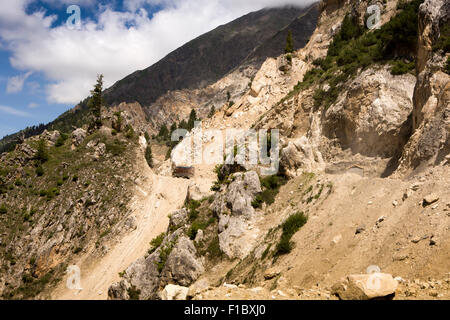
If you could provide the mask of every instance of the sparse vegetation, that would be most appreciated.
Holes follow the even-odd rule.
[[[150,168],[153,168],[153,159],[151,146],[148,144],[146,148],[145,154],[145,158]]]
[[[281,255],[290,253],[293,247],[293,243],[292,243],[291,239],[296,232],[307,222],[307,217],[301,211],[290,216],[282,225],[282,234],[280,240],[277,245],[276,250],[276,255]]]
[[[306,73],[302,82],[299,82],[289,94],[278,103],[290,98],[300,91],[308,88],[314,84],[320,85],[313,95],[315,107],[327,108],[335,102],[341,90],[340,85],[356,75],[357,71],[377,64],[393,63],[392,74],[403,74],[411,71],[414,67],[415,52],[417,47],[418,9],[423,0],[414,0],[409,2],[402,2],[399,6],[400,12],[378,30],[368,31],[359,25],[357,19],[348,14],[344,19],[340,30],[335,36],[329,47],[326,58],[314,61],[314,68]],[[326,90],[322,87],[326,84],[328,86]]]
[[[127,292],[129,296],[130,300],[139,300],[140,298],[141,290],[137,289],[136,286],[133,285],[129,288],[128,288]]]
[[[278,194],[281,186],[287,183],[286,177],[279,175],[271,175],[273,176],[268,176],[260,179],[263,191],[255,197],[255,198],[252,202],[252,206],[255,208],[261,208],[263,203],[265,203],[268,205],[274,203],[276,195]]]
[[[167,259],[172,251],[177,241],[177,239],[174,240],[174,241],[167,244],[166,244],[163,249],[162,247],[159,256],[159,261],[157,262],[156,263],[159,273],[161,273],[166,263]]]
[[[166,234],[167,233],[161,233],[160,235],[153,239],[152,240],[150,243],[151,247],[148,252],[148,254],[151,254],[158,249],[161,245],[163,241]]]

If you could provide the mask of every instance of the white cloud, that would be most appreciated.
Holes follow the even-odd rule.
[[[43,12],[25,13],[26,5],[36,0],[2,0],[8,3],[0,11],[0,44],[6,46],[12,53],[10,60],[12,66],[20,70],[36,72],[42,72],[50,82],[46,89],[49,102],[76,103],[88,95],[98,73],[105,74],[105,86],[107,87],[136,70],[144,69],[156,62],[170,52],[192,39],[220,25],[224,24],[245,14],[265,7],[286,4],[310,4],[312,0],[134,0],[124,0],[124,7],[130,11],[118,12],[109,7],[103,7],[98,13],[98,22],[82,20],[82,30],[70,30],[65,25],[51,28],[56,18]],[[145,10],[139,9],[143,4],[161,5],[165,8],[158,12],[150,19]],[[71,3],[90,4],[92,0],[66,1]],[[50,3],[58,0],[45,0]]]
[[[7,83],[6,92],[9,93],[17,93],[22,91],[24,84],[26,80],[32,73],[33,72],[28,72],[22,75],[15,76],[8,78]]]
[[[23,111],[18,110],[8,106],[4,106],[0,105],[0,112],[15,116],[24,117],[31,117],[31,114],[28,113]]]
[[[32,109],[40,107],[39,106],[39,104],[33,102],[29,104],[28,103],[28,108]]]

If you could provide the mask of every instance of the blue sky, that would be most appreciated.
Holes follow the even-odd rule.
[[[290,3],[303,4],[314,2],[310,0],[114,0],[2,0],[2,7],[0,11],[0,137],[16,132],[28,126],[47,123],[88,96],[97,74],[102,73],[105,77],[105,86],[108,87],[132,72],[146,68],[180,46],[198,36],[220,25],[233,20],[245,14],[265,7]],[[77,5],[80,9],[81,18],[79,28],[69,28],[66,23],[71,14],[66,13],[69,5]]]

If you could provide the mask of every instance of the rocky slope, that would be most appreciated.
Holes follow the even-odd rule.
[[[219,168],[215,195],[188,201],[181,220],[171,223],[155,252],[146,258],[145,263],[152,271],[137,268],[143,261],[136,262],[125,271],[123,281],[110,287],[109,298],[216,299],[311,299],[394,297],[401,299],[449,299],[449,191],[448,109],[449,75],[444,71],[449,49],[437,45],[448,40],[448,5],[443,1],[389,1],[382,5],[381,30],[365,31],[361,28],[369,2],[323,1],[318,26],[306,47],[296,52],[290,62],[283,56],[268,59],[259,70],[246,93],[203,123],[203,127],[224,130],[228,128],[279,128],[281,132],[281,170],[290,179],[287,183],[280,177],[253,179],[261,168],[234,170]],[[360,283],[370,279],[368,267],[373,265],[387,275],[380,274],[381,286],[375,293]],[[292,238],[291,246],[284,241],[289,224],[303,215],[308,221]],[[177,245],[177,233],[189,248],[184,256],[170,250]],[[165,270],[188,277],[167,278],[154,266],[163,261]],[[350,274],[357,274],[348,277],[344,288],[339,281]],[[179,263],[166,265],[176,257]],[[174,213],[171,219],[177,219],[180,213]],[[278,194],[272,201],[269,194]]]
[[[227,101],[227,93],[230,93],[233,99],[244,92],[255,73],[267,57],[277,56],[283,52],[288,31],[292,31],[295,49],[303,47],[307,42],[316,25],[318,14],[317,3],[307,7],[290,6],[274,8],[268,8],[253,12],[209,32],[191,41],[168,55],[155,64],[144,70],[139,70],[119,81],[105,91],[105,99],[108,105],[115,108],[122,104],[122,109],[143,108],[144,114],[142,121],[147,122],[147,131],[154,133],[164,124],[169,126],[186,118],[194,107],[202,116],[206,116],[213,105],[218,109]],[[0,142],[0,152],[10,150],[22,135],[28,137],[42,133],[43,129],[56,130],[68,133],[72,130],[73,126],[80,127],[85,124],[88,113],[87,98],[81,103],[48,124],[26,129],[21,132],[4,137]],[[227,81],[219,81],[225,76],[231,73]]]
[[[70,215],[58,214],[54,228],[61,241],[56,245],[47,238],[45,248],[59,248],[58,262],[78,263],[86,273],[84,290],[68,290],[62,281],[57,288],[41,283],[42,275],[32,273],[33,279],[27,277],[26,261],[36,255],[33,250],[22,250],[31,240],[44,242],[46,231],[22,221],[16,227],[25,229],[25,237],[15,236],[16,242],[7,242],[3,278],[5,297],[24,297],[24,289],[10,290],[37,283],[47,289],[43,297],[74,299],[275,299],[450,299],[450,197],[449,114],[448,33],[449,6],[445,0],[388,1],[381,3],[381,27],[377,30],[365,30],[366,11],[371,1],[321,1],[317,26],[306,46],[291,54],[268,58],[256,71],[235,70],[204,89],[172,91],[153,103],[152,125],[169,124],[196,105],[203,114],[210,110],[204,101],[217,101],[217,111],[191,132],[172,152],[173,158],[165,161],[163,146],[151,140],[157,164],[151,171],[144,162],[145,137],[127,138],[127,132],[119,133],[118,141],[127,141],[125,151],[115,156],[111,143],[116,111],[121,110],[126,125],[141,133],[148,130],[145,107],[137,103],[123,103],[104,113],[104,136],[86,137],[77,149],[71,150],[69,141],[64,145],[70,157],[89,155],[111,166],[112,159],[125,163],[130,155],[134,164],[117,168],[130,184],[118,183],[131,198],[119,197],[116,189],[111,189],[114,199],[123,201],[127,212],[115,215],[116,223],[104,222],[99,200],[73,216],[93,231],[81,255],[62,250],[71,231],[57,225]],[[180,160],[178,154],[192,155],[189,146],[202,129],[216,129],[210,136],[201,136],[205,148],[204,159],[215,158],[219,139],[227,128],[242,129],[280,129],[280,169],[278,174],[264,177],[262,164],[249,165],[200,163],[194,164],[195,174],[189,181],[171,178],[173,165],[191,165]],[[15,183],[21,167],[27,167],[25,157],[34,157],[36,145],[27,141],[17,147],[13,154],[4,155],[1,161],[11,161],[3,190],[15,190],[22,183]],[[2,195],[1,202],[8,204],[6,221],[11,221],[9,205],[24,195],[15,191]],[[94,211],[94,217],[109,233],[91,226],[91,221],[81,213]],[[253,146],[245,139],[228,156]],[[92,181],[92,191],[100,193],[102,178]],[[219,94],[232,87],[232,103]],[[15,227],[4,223],[4,232],[13,234]],[[58,133],[45,133],[42,138],[52,141]],[[84,135],[79,128],[73,134],[74,142]],[[38,221],[50,221],[50,215],[43,214]],[[165,107],[172,104],[181,108],[175,112]],[[91,177],[97,173],[89,171],[81,174]],[[252,73],[254,77],[249,84],[245,79]],[[31,182],[38,178],[24,174]],[[41,211],[53,210],[42,204]],[[99,165],[97,175],[106,169]],[[16,261],[11,262],[10,248]],[[45,254],[36,248],[39,257]]]

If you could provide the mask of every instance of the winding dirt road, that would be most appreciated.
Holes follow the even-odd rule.
[[[119,273],[126,269],[134,261],[145,255],[150,246],[150,241],[158,235],[166,230],[169,222],[168,215],[182,207],[185,200],[189,182],[188,180],[156,175],[145,164],[143,168],[149,185],[136,186],[135,196],[131,205],[132,215],[136,217],[137,229],[124,235],[114,243],[108,244],[110,249],[106,255],[95,261],[89,261],[89,252],[75,264],[81,268],[81,284],[82,290],[71,290],[66,287],[66,276],[51,295],[51,299],[62,300],[107,300],[107,292],[110,285],[120,280]]]

